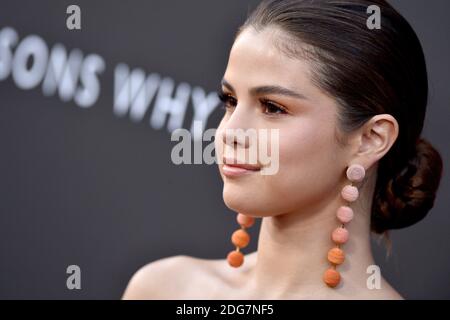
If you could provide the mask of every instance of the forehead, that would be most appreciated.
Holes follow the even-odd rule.
[[[289,41],[286,35],[277,29],[271,28],[266,28],[260,31],[257,31],[250,27],[245,29],[239,36],[234,43],[231,49],[227,67],[224,77],[236,87],[243,86],[253,86],[270,84],[274,84],[294,88],[298,88],[304,90],[312,86],[309,62],[301,58],[293,58],[282,52],[279,48],[283,41]]]

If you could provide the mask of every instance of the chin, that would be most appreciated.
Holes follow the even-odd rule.
[[[223,195],[223,199],[225,204],[229,209],[233,211],[257,218],[260,218],[274,215],[274,210],[272,210],[267,202],[267,199],[261,198],[249,192],[244,190],[239,190],[233,186],[228,188],[224,186]]]

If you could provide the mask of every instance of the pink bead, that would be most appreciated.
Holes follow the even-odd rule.
[[[348,223],[353,219],[354,215],[353,209],[347,206],[341,206],[337,211],[337,217],[341,223]]]
[[[363,166],[358,164],[353,164],[349,166],[346,173],[348,179],[353,182],[357,182],[362,181],[365,175],[365,170]]]
[[[349,234],[347,229],[340,227],[339,227],[335,229],[332,234],[332,240],[337,244],[343,244],[347,242],[349,237]]]
[[[359,194],[358,189],[354,186],[348,185],[344,186],[344,187],[341,192],[341,197],[342,195],[343,199],[349,202],[353,202],[354,201],[358,198]]]

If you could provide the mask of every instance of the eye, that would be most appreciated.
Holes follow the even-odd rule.
[[[282,107],[266,99],[261,99],[260,102],[262,106],[263,113],[270,116],[276,115],[287,114],[287,111]],[[222,103],[220,108],[227,109],[231,109],[236,107],[237,103],[237,99],[222,90],[220,90],[217,94],[219,99]]]
[[[222,102],[221,107],[225,109],[232,108],[236,107],[237,103],[236,99],[230,95],[222,91],[219,91],[218,93],[218,97],[221,102]]]
[[[287,114],[286,110],[283,108],[273,103],[268,100],[264,99],[262,99],[261,102],[262,103],[263,113],[270,115],[283,114]]]

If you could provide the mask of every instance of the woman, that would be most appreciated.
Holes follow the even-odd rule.
[[[219,163],[219,171],[224,182],[223,197],[226,205],[236,212],[241,229],[232,236],[237,249],[222,260],[205,260],[184,256],[169,257],[144,266],[131,279],[123,298],[129,299],[402,299],[401,295],[381,277],[370,284],[368,270],[376,270],[370,243],[370,233],[386,234],[388,230],[406,227],[420,221],[432,207],[442,172],[441,156],[421,135],[426,110],[428,89],[425,60],[419,40],[407,21],[385,1],[347,0],[268,0],[261,3],[238,31],[229,58],[219,95],[226,110],[216,133],[216,149],[226,163]],[[239,135],[237,129],[278,130],[277,150],[269,150],[277,155],[278,169],[275,174],[263,175],[264,166],[260,160],[250,166],[232,162],[245,160],[238,153],[247,155],[256,143]],[[255,218],[262,218],[257,251],[244,256],[240,250],[248,244],[249,237],[245,229],[251,227]],[[381,18],[379,28],[370,28],[368,8],[371,4],[377,6]]]

